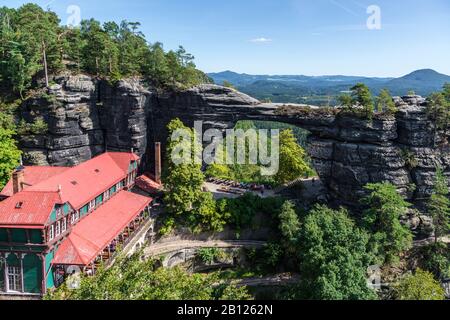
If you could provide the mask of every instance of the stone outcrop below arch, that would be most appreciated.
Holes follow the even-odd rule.
[[[246,119],[283,122],[298,126],[311,132],[308,144],[308,152],[315,168],[335,199],[354,204],[361,197],[364,184],[387,181],[396,185],[401,193],[418,202],[431,194],[436,165],[441,165],[450,177],[450,154],[447,146],[450,135],[435,130],[434,124],[427,115],[425,100],[417,95],[394,99],[400,112],[390,117],[377,117],[369,121],[334,110],[330,113],[320,109],[274,104],[265,104],[235,90],[213,85],[203,85],[189,90],[173,92],[162,92],[146,87],[138,80],[124,80],[114,85],[86,76],[63,76],[55,77],[55,83],[46,95],[27,100],[21,108],[21,117],[30,122],[39,117],[43,117],[50,127],[46,134],[21,136],[20,144],[27,164],[54,165],[74,165],[106,150],[128,150],[132,148],[143,157],[143,169],[151,169],[153,142],[167,140],[166,124],[172,119],[177,117],[190,126],[197,120],[203,120],[205,128],[232,128],[237,121]]]

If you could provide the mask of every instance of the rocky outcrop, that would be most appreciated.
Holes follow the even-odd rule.
[[[233,127],[237,121],[247,119],[284,122],[296,125],[310,131],[308,150],[315,168],[334,198],[349,203],[355,203],[362,196],[364,184],[385,181],[396,184],[399,191],[415,201],[425,199],[431,194],[436,165],[441,165],[450,177],[450,154],[447,146],[449,137],[442,132],[438,132],[427,116],[425,100],[417,95],[394,99],[400,111],[393,117],[376,117],[370,121],[333,110],[314,109],[264,104],[233,89],[212,85],[203,85],[189,90],[174,92],[160,92],[144,86],[139,79],[123,80],[114,85],[104,81],[82,76],[57,76],[47,93],[29,100],[22,106],[21,115],[28,123],[42,116],[48,124],[48,132],[42,135],[21,137],[21,146],[25,153],[25,161],[30,164],[71,165],[79,163],[107,150],[126,151],[132,149],[144,158],[142,169],[150,169],[153,151],[153,142],[167,140],[166,124],[176,116],[191,127],[196,120],[202,120],[204,129],[217,128],[222,130]]]

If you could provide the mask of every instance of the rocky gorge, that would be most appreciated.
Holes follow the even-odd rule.
[[[319,109],[263,103],[233,89],[212,85],[202,85],[191,89],[173,92],[157,90],[147,86],[138,79],[123,80],[114,84],[85,75],[61,75],[55,77],[47,91],[25,101],[20,108],[19,117],[30,123],[41,117],[48,125],[47,133],[19,136],[20,146],[24,153],[25,164],[71,166],[77,164],[105,151],[128,151],[132,149],[143,158],[141,170],[151,170],[154,141],[167,141],[166,124],[176,116],[191,127],[196,120],[204,120],[204,128],[217,128],[221,130],[233,127],[238,120],[252,120],[275,121],[293,124],[311,132],[308,143],[308,153],[316,170],[333,198],[346,203],[353,203],[359,199],[365,184],[386,181],[395,184],[400,192],[417,204],[428,198],[432,190],[436,165],[441,165],[450,180],[450,152],[448,147],[449,135],[436,129],[434,123],[427,114],[425,99],[419,96],[396,97],[395,102],[399,111],[393,116],[377,116],[370,121],[338,111],[326,112]]]

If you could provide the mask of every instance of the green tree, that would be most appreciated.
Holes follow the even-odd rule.
[[[387,89],[382,89],[384,90],[381,90],[379,95],[376,100],[378,112],[385,112],[389,114],[393,114],[397,112],[397,109],[392,97]]]
[[[295,204],[291,201],[285,201],[281,209],[279,217],[280,223],[279,228],[284,239],[285,239],[289,242],[293,242],[297,239],[300,228],[300,224],[298,216],[295,210]]]
[[[279,169],[274,178],[280,185],[297,179],[303,176],[307,173],[312,172],[306,160],[306,152],[298,143],[291,129],[281,131],[280,135],[279,158]]]
[[[349,109],[351,109],[353,106],[353,101],[351,96],[347,94],[343,95],[341,95],[338,99],[338,101],[342,107]]]
[[[246,300],[251,298],[246,290],[232,285],[222,285],[219,289],[216,284],[219,280],[213,275],[194,274],[190,275],[184,270],[178,267],[170,269],[156,268],[154,260],[141,261],[139,253],[130,258],[120,257],[110,268],[100,268],[93,277],[82,276],[79,289],[73,290],[67,288],[66,283],[54,292],[50,292],[45,296],[45,300],[182,300],[211,300],[232,298]]]
[[[224,80],[222,85],[225,87],[233,89],[235,89],[235,88],[232,83],[226,80]]]
[[[432,273],[436,277],[439,279],[448,279],[450,276],[450,250],[447,244],[442,242],[437,242],[420,248],[420,264],[421,268]]]
[[[438,166],[436,171],[436,175],[433,193],[429,201],[429,206],[428,204],[429,212],[433,219],[433,223],[435,231],[435,243],[439,242],[439,238],[446,235],[450,230],[450,206],[449,191],[447,179],[443,172],[442,168]]]
[[[371,239],[370,243],[373,251],[380,260],[380,262],[392,263],[398,261],[398,257],[400,253],[410,248],[412,244],[412,234],[408,227],[401,224],[400,219],[407,211],[410,205],[397,191],[394,185],[387,183],[380,183],[376,184],[369,184],[364,187],[370,194],[362,199],[362,204],[368,207],[363,213],[363,225],[371,235]]]
[[[168,126],[169,136],[167,144],[167,169],[164,176],[164,183],[166,191],[165,197],[165,201],[167,212],[174,217],[180,217],[189,223],[194,232],[199,232],[204,229],[218,231],[222,231],[223,227],[226,222],[226,216],[217,214],[215,201],[213,199],[211,194],[203,192],[203,186],[205,178],[201,169],[202,165],[201,159],[197,159],[196,154],[200,147],[201,148],[193,130],[187,127],[178,119],[173,119]],[[174,136],[178,133],[182,134],[178,136]]]
[[[19,164],[19,160],[21,153],[17,147],[17,143],[14,139],[15,131],[14,122],[12,116],[0,110],[0,191],[9,180],[15,167]]]
[[[450,123],[450,104],[443,93],[439,92],[438,93],[434,93],[429,96],[427,100],[427,112],[431,119],[435,121],[436,127],[439,130],[447,130]]]
[[[323,206],[316,206],[305,218],[301,228],[299,241],[300,275],[302,279],[299,289],[300,296],[305,299],[332,300],[358,300],[375,299],[377,295],[367,286],[366,277],[366,271],[372,258],[367,252],[367,248],[369,237],[363,230],[359,229],[349,217],[347,212],[343,209],[335,211]]]
[[[403,278],[395,287],[395,291],[397,300],[445,300],[445,293],[439,282],[435,280],[432,274],[428,272],[418,269],[414,275],[408,275]]]
[[[443,87],[443,92],[444,96],[449,104],[450,102],[450,83],[445,83]]]
[[[369,119],[373,118],[374,110],[374,104],[372,95],[369,89],[366,84],[361,83],[357,84],[351,88],[352,93],[351,95],[353,104],[362,107],[365,116]]]

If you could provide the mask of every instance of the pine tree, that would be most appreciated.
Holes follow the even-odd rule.
[[[429,201],[429,212],[433,218],[433,222],[435,231],[435,242],[437,243],[440,237],[446,235],[450,230],[450,208],[449,191],[447,179],[444,175],[441,167],[437,167],[434,188],[433,193]]]

